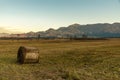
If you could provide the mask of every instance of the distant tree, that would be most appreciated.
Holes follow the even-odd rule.
[[[82,37],[83,38],[87,38],[87,35],[83,34]]]
[[[41,37],[40,33],[39,35],[38,33],[38,39],[42,38]]]
[[[77,37],[77,35],[73,35],[75,36],[72,38],[76,39]]]

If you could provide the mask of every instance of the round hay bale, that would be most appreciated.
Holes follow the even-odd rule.
[[[37,48],[31,47],[26,47],[22,46],[18,49],[17,58],[17,62],[22,63],[20,64],[27,63],[38,63],[39,61],[39,50]]]

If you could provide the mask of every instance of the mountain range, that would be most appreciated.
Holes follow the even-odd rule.
[[[120,23],[115,23],[111,24],[107,23],[98,23],[96,24],[89,24],[85,25],[75,24],[70,25],[67,27],[59,27],[61,28],[57,29],[56,30],[51,28],[43,32],[37,32],[38,35],[39,33],[41,37],[82,37],[82,35],[85,35],[89,37],[120,37]]]
[[[53,29],[51,28],[45,31],[34,32],[30,32],[21,34],[17,35],[19,34],[14,34],[0,33],[0,37],[36,37],[40,36],[38,37],[49,38],[47,37],[56,38],[69,38],[73,37],[72,38],[76,37],[79,38],[83,37],[83,35],[87,35],[85,36],[95,38],[111,37],[120,37],[120,23],[115,23],[111,24],[107,23],[98,23],[96,24],[88,24],[84,25],[76,24],[69,25],[68,27],[61,27],[57,29]]]

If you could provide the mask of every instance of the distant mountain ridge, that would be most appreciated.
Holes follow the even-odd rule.
[[[120,37],[120,23],[112,23],[114,24],[105,23],[101,24],[103,23],[100,23],[96,24],[89,24],[85,25],[75,24],[70,25],[67,27],[60,27],[60,28],[56,30],[51,28],[44,32],[38,32],[36,33],[41,35],[39,36],[46,37],[69,37],[67,36],[72,37],[81,37],[83,35],[87,35],[89,37]]]
[[[42,38],[72,38],[70,37],[74,38],[75,37],[80,38],[84,35],[86,35],[88,37],[94,38],[94,37],[98,38],[109,37],[120,37],[120,23],[115,23],[111,24],[107,23],[98,23],[96,24],[89,24],[85,25],[75,24],[70,25],[67,27],[61,27],[58,29],[53,29],[51,28],[45,31],[33,32],[32,31],[27,33],[19,34],[12,34],[4,33],[0,33],[0,37],[12,37],[27,38],[37,38],[38,36]]]

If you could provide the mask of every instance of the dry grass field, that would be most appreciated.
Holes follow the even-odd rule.
[[[62,40],[0,40],[0,80],[120,80],[120,39],[111,39],[107,40],[94,40],[82,41],[76,40],[78,41]],[[40,52],[40,60],[38,64],[19,64],[16,62],[17,58],[17,54],[18,48],[21,46],[32,46],[38,48]]]

